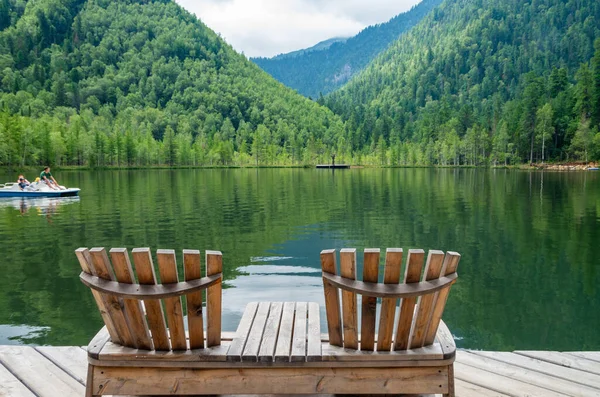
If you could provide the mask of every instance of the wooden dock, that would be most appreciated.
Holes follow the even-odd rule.
[[[351,167],[350,165],[340,164],[320,164],[315,166],[318,169],[350,169]]]
[[[457,397],[518,396],[583,396],[587,397],[600,396],[600,352],[571,352],[567,353],[532,351],[518,351],[512,353],[462,350],[458,352],[455,365],[456,393]],[[84,397],[87,370],[87,358],[85,349],[80,347],[52,347],[0,346],[0,396],[29,397],[33,396],[46,397]]]

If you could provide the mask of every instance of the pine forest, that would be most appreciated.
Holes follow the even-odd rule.
[[[0,0],[0,165],[11,167],[50,165],[91,167],[204,166],[308,166],[329,161],[335,153],[337,163],[380,166],[498,166],[550,162],[588,162],[600,160],[600,2],[593,0],[446,0],[422,13],[407,31],[396,31],[392,40],[385,29],[366,29],[377,54],[361,55],[365,67],[345,84],[313,100],[282,84],[234,49],[198,19],[172,1],[96,0]],[[324,70],[328,67],[319,53],[347,47],[352,38],[321,49],[281,58],[282,73],[301,69]]]

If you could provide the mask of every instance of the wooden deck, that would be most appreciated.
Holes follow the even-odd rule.
[[[567,353],[532,351],[518,351],[513,353],[474,351],[458,351],[455,365],[456,395],[460,397],[511,396],[600,396],[600,352],[573,352]],[[52,347],[0,346],[0,396],[80,397],[84,396],[87,366],[86,350],[80,347]]]

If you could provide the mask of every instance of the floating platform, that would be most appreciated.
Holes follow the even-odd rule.
[[[500,352],[459,350],[456,355],[455,368],[456,397],[553,396],[600,396],[600,352],[568,352],[532,351]],[[0,396],[23,397],[81,397],[85,395],[85,384],[87,380],[87,354],[83,347],[62,347],[0,346]]]
[[[330,164],[319,164],[321,165],[316,165],[316,168],[319,169],[350,169],[351,166],[350,165],[340,164],[334,164],[336,165]]]

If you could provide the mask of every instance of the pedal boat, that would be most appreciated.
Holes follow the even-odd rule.
[[[67,188],[61,185],[59,189],[53,189],[43,182],[34,182],[23,189],[16,183],[8,183],[0,184],[0,197],[61,197],[78,196],[80,189],[78,188]]]

